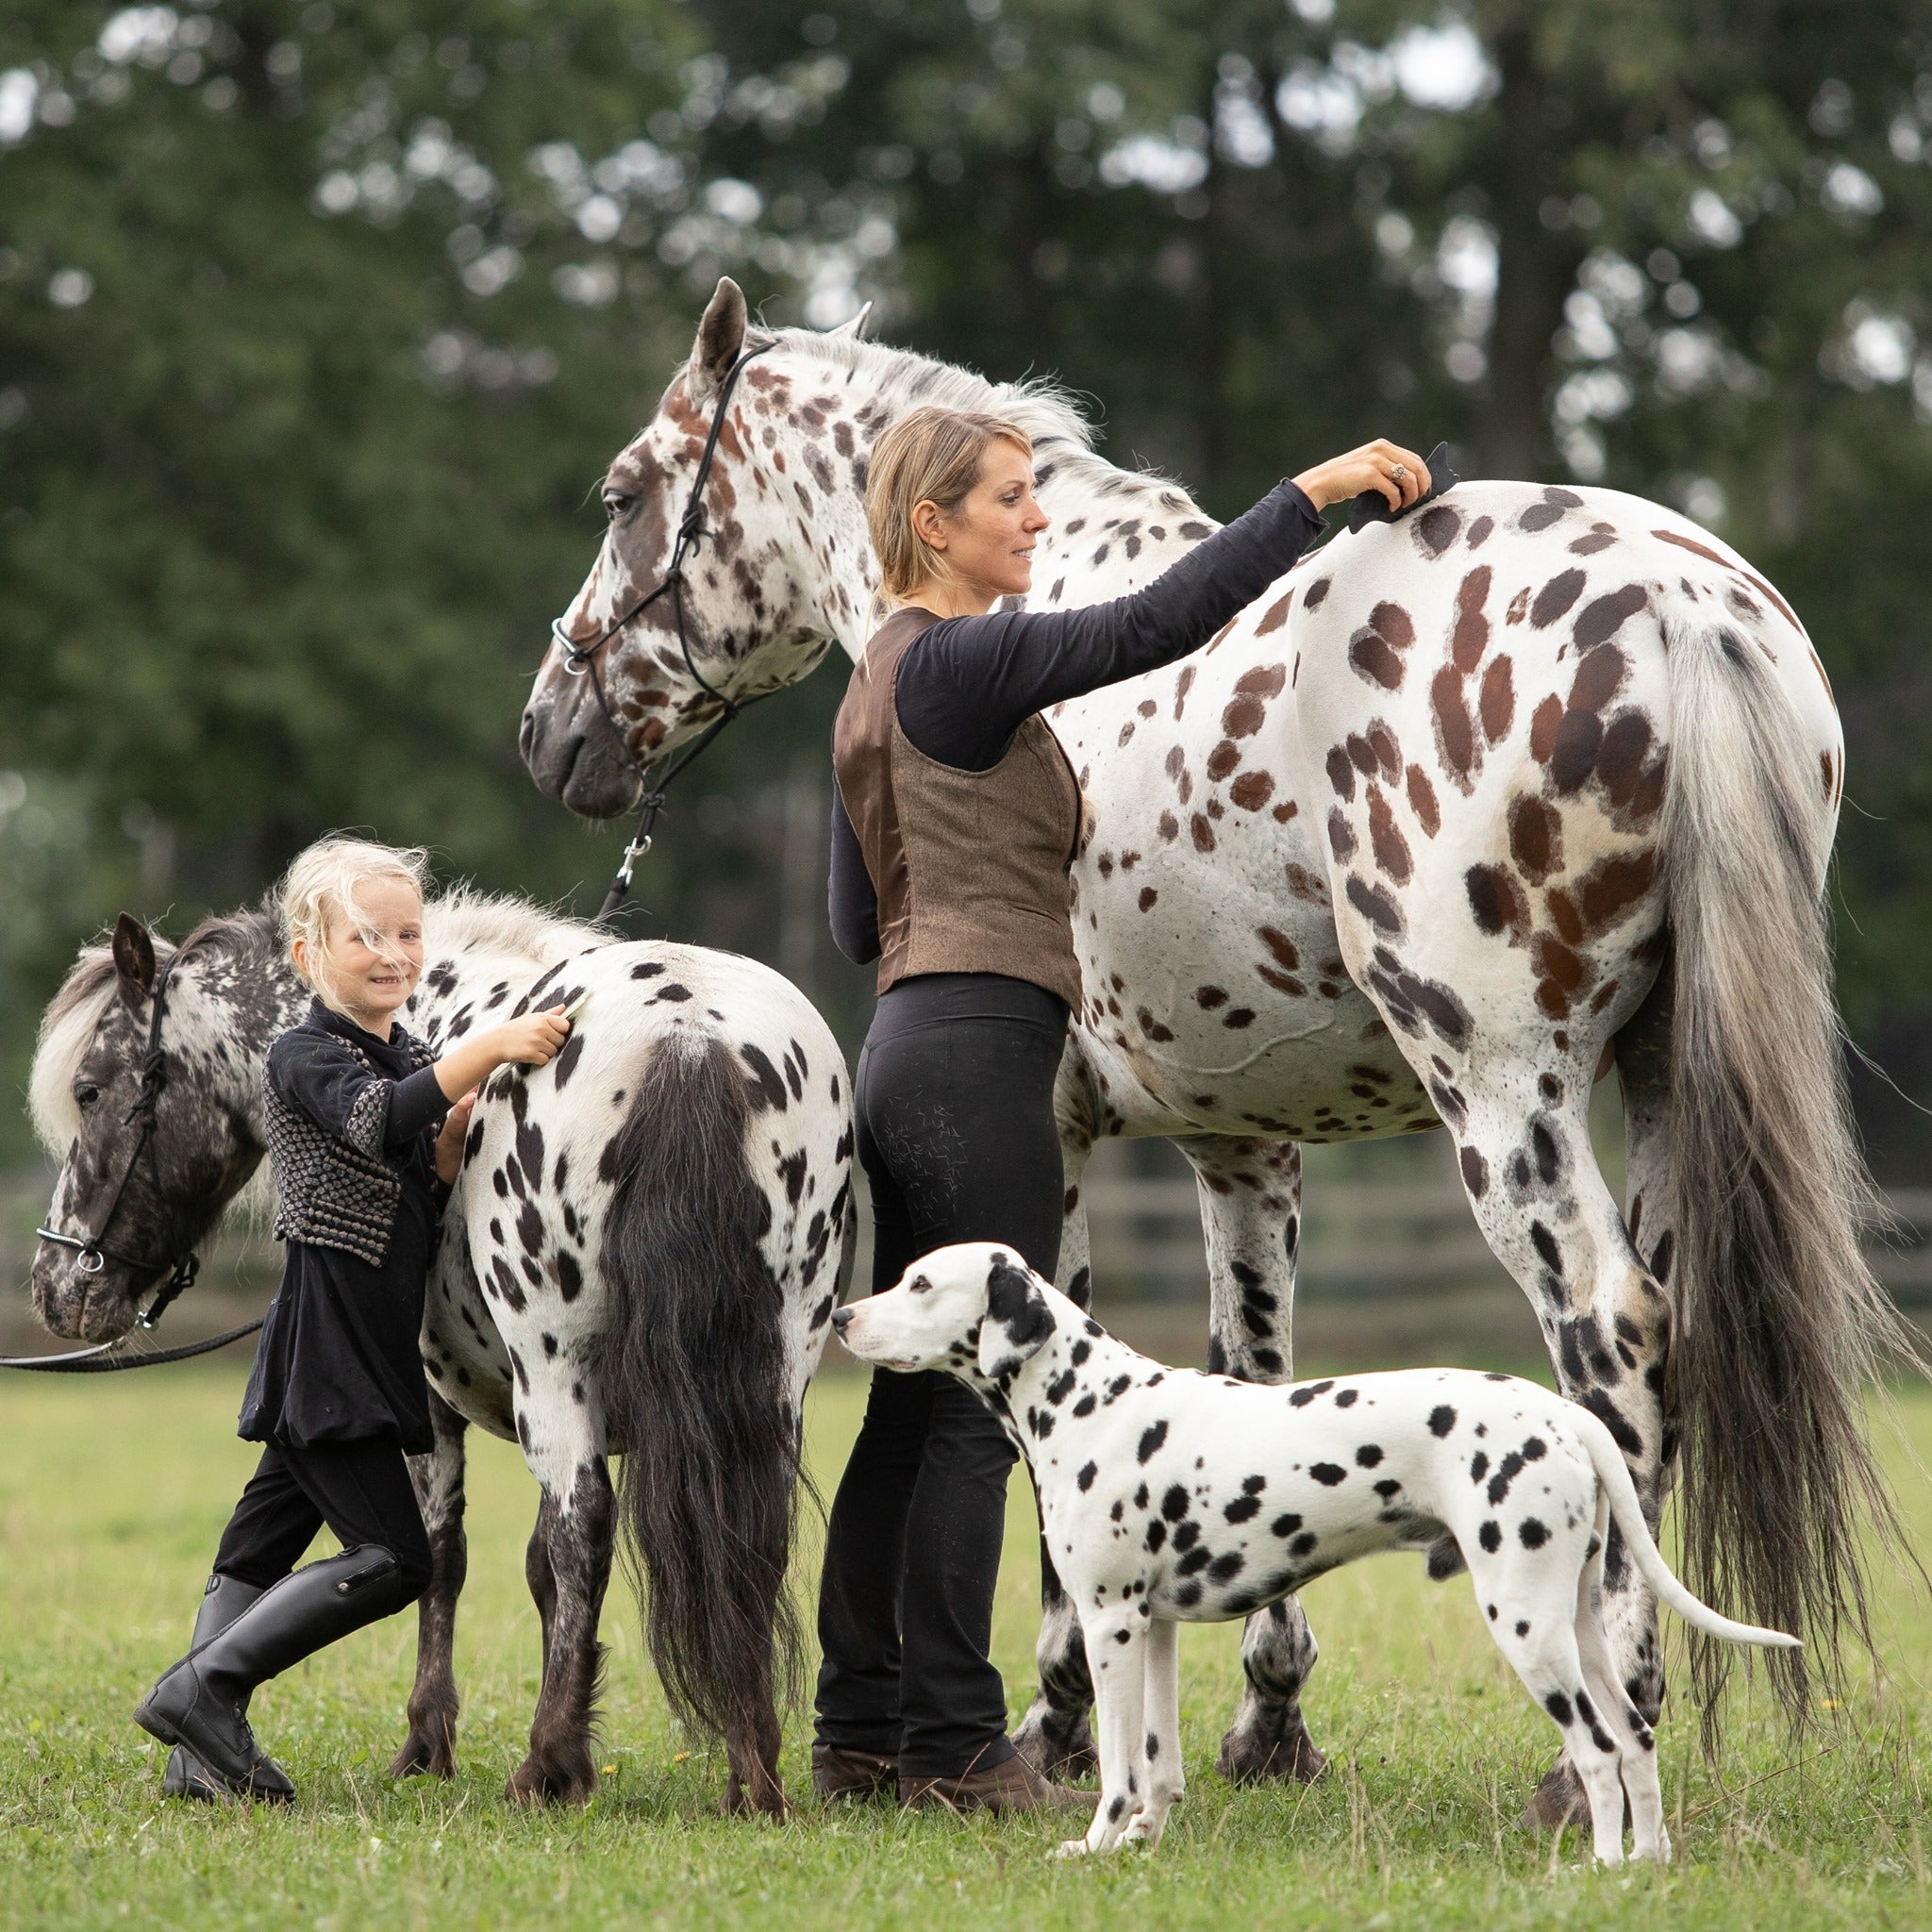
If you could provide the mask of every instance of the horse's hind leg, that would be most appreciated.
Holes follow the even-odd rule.
[[[417,1671],[408,1706],[409,1731],[390,1770],[392,1778],[425,1773],[445,1779],[455,1775],[454,1740],[459,1700],[452,1666],[457,1603],[467,1577],[467,1550],[464,1519],[465,1437],[468,1424],[431,1390],[428,1407],[436,1441],[429,1454],[409,1458],[410,1472],[434,1558],[431,1582],[420,1600]]]
[[[1292,1377],[1291,1310],[1298,1250],[1301,1175],[1301,1150],[1294,1142],[1258,1139],[1206,1138],[1179,1143],[1195,1173],[1207,1241],[1210,1299],[1208,1368],[1242,1380],[1275,1384]],[[1275,1777],[1312,1780],[1326,1763],[1308,1732],[1298,1701],[1319,1653],[1302,1607],[1291,1596],[1249,1617],[1242,1639],[1242,1661],[1246,1683],[1242,1703],[1223,1742],[1217,1765],[1223,1775],[1238,1782]]]
[[[593,1793],[596,1781],[592,1737],[603,1652],[596,1635],[613,1553],[614,1504],[604,1457],[589,1454],[576,1465],[567,1487],[554,1488],[545,1480],[529,1568],[534,1590],[541,1582],[550,1601],[541,1687],[531,1730],[529,1754],[508,1781],[507,1795],[514,1801],[583,1803]]]

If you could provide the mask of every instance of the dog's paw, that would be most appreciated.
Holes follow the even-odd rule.
[[[1048,1855],[1049,1858],[1058,1860],[1070,1859],[1086,1856],[1090,1850],[1085,1837],[1063,1841]]]

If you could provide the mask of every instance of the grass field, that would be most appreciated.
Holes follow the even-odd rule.
[[[504,1805],[502,1783],[520,1757],[536,1688],[540,1641],[520,1562],[535,1493],[514,1450],[484,1439],[472,1457],[470,1579],[458,1634],[461,1775],[451,1785],[387,1780],[413,1657],[413,1617],[361,1634],[264,1690],[255,1712],[265,1742],[299,1782],[297,1810],[211,1809],[158,1801],[162,1752],[128,1721],[137,1695],[182,1647],[216,1535],[253,1459],[231,1431],[240,1385],[232,1373],[175,1370],[106,1382],[8,1382],[0,1407],[0,1924],[251,1926],[769,1925],[776,1927],[1211,1926],[1929,1926],[1932,1611],[1890,1576],[1881,1612],[1888,1682],[1861,1684],[1828,1737],[1793,1747],[1760,1700],[1742,1705],[1719,1774],[1697,1757],[1693,1714],[1669,1709],[1659,1740],[1679,1861],[1670,1873],[1593,1874],[1572,1833],[1557,1845],[1511,1823],[1552,1753],[1556,1733],[1500,1665],[1461,1581],[1429,1587],[1416,1559],[1378,1559],[1319,1582],[1307,1599],[1324,1653],[1307,1706],[1332,1770],[1313,1787],[1233,1790],[1213,1774],[1213,1752],[1240,1685],[1235,1626],[1183,1634],[1183,1711],[1190,1790],[1158,1856],[1052,1864],[1044,1824],[901,1817],[884,1807],[823,1815],[809,1800],[805,1724],[788,1724],[787,1775],[801,1810],[784,1828],[714,1818],[721,1765],[673,1727],[643,1662],[629,1594],[612,1587],[599,1796],[586,1811],[523,1815]],[[995,1642],[1016,1713],[1030,1693],[1036,1576],[1025,1484],[1016,1479]],[[833,1478],[857,1421],[863,1384],[848,1374],[821,1381],[808,1414],[813,1465]],[[1932,1500],[1901,1452],[1893,1459],[1922,1549],[1932,1543]],[[1932,1460],[1932,1400],[1914,1397],[1905,1413],[1919,1456]]]

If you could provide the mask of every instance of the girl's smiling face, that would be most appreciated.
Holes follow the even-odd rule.
[[[977,481],[950,517],[927,499],[913,508],[914,526],[928,547],[943,556],[958,592],[959,608],[984,609],[1004,594],[1025,594],[1030,589],[1035,546],[1050,522],[1034,498],[1032,456],[1002,438],[988,443]]]
[[[388,876],[363,880],[357,889],[360,919],[339,912],[329,925],[325,975],[337,1005],[358,1024],[380,1038],[388,1038],[393,1017],[414,991],[423,971],[423,908],[420,895],[408,881]],[[297,969],[307,972],[306,942],[298,934],[292,945]]]

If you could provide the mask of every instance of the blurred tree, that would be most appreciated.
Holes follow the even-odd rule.
[[[254,890],[315,830],[347,821],[441,844],[456,867],[550,895],[607,871],[615,838],[587,848],[516,765],[513,724],[546,624],[588,566],[599,522],[586,489],[656,397],[718,272],[729,269],[774,320],[831,325],[874,296],[880,333],[1002,376],[1051,371],[1104,403],[1112,454],[1173,468],[1224,515],[1313,456],[1377,433],[1451,442],[1464,473],[1596,479],[1676,502],[1747,551],[1807,615],[1836,679],[1852,742],[1843,983],[1857,1026],[1907,1083],[1932,1091],[1932,991],[1915,964],[1932,912],[1917,620],[1932,586],[1921,515],[1928,476],[1932,19],[1919,0],[480,0],[108,7],[27,0],[0,27],[0,762],[26,774],[28,803],[0,809],[0,844],[41,827],[5,880],[61,874],[67,912],[6,924],[0,987],[42,997],[78,932],[126,893],[192,909]],[[797,961],[802,798],[842,681],[837,663],[728,734],[654,855],[643,895],[678,930]],[[863,994],[818,944],[809,983],[853,1018]],[[2,1025],[17,1066],[25,1018]]]

